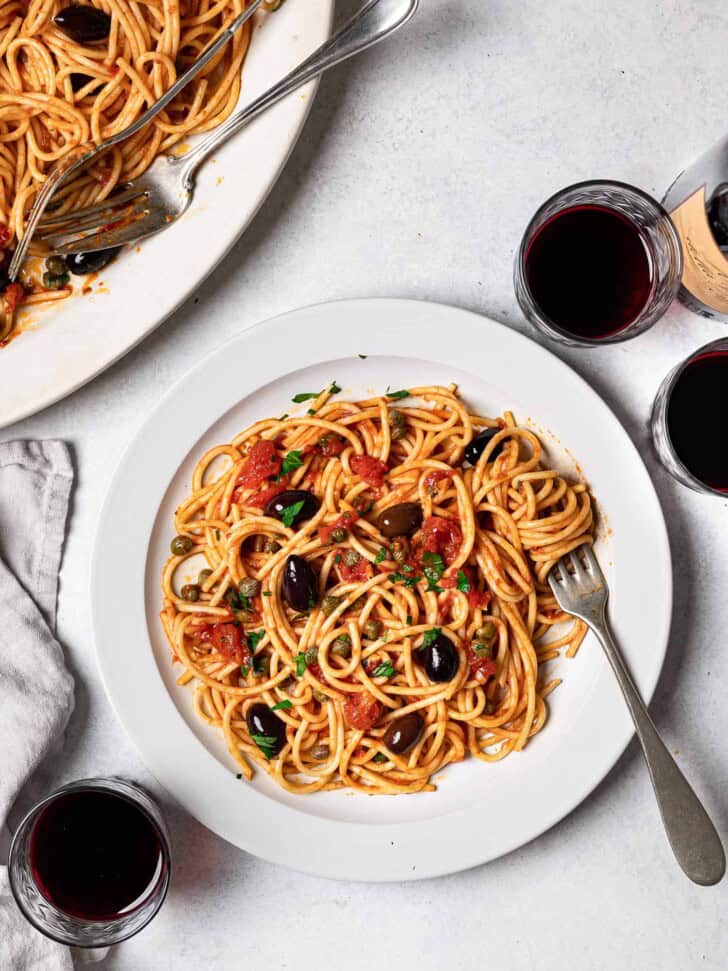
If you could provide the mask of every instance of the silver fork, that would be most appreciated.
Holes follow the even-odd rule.
[[[630,674],[619,649],[610,633],[606,613],[608,586],[591,547],[585,545],[560,560],[548,575],[549,584],[560,607],[565,611],[581,619],[591,628],[603,647],[627,703],[646,762],[666,832],[675,857],[686,875],[698,885],[714,885],[725,874],[725,856],[720,839],[704,808],[662,741]]]
[[[95,251],[138,241],[162,231],[182,216],[191,203],[195,176],[199,167],[223,142],[246,126],[263,112],[312,79],[345,60],[381,41],[405,24],[415,13],[420,0],[367,0],[361,10],[292,72],[245,108],[234,114],[183,157],[162,156],[138,179],[128,184],[122,192],[101,204],[55,217],[51,214],[39,223],[37,235],[44,239],[56,252],[66,254]]]

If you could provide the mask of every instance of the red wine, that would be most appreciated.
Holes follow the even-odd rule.
[[[651,295],[653,279],[651,260],[643,235],[633,221],[616,210],[597,205],[582,205],[556,212],[539,228],[528,246],[525,258],[526,278],[533,300],[556,327],[575,336],[596,340],[618,333],[634,321],[646,305]]]
[[[695,358],[685,366],[673,386],[667,408],[666,419],[670,441],[678,457],[695,478],[712,489],[728,493],[728,452],[715,434],[716,423],[725,413],[728,402],[728,351],[711,351]]]
[[[90,789],[61,794],[43,809],[34,825],[30,841],[30,861],[35,881],[43,896],[59,909],[72,916],[88,920],[112,920],[124,915],[145,899],[154,888],[165,866],[160,839],[156,826],[143,810],[128,799],[114,793]]]

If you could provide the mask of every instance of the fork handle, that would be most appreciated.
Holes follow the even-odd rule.
[[[311,80],[333,67],[372,46],[404,24],[417,9],[418,0],[413,0],[409,7],[404,7],[402,0],[367,0],[362,9],[290,73],[244,108],[234,114],[214,130],[214,132],[183,156],[170,158],[170,164],[182,166],[186,185],[191,186],[195,172],[214,150],[269,108]]]
[[[633,720],[646,762],[662,819],[672,850],[681,868],[694,883],[707,886],[716,884],[724,876],[726,864],[724,851],[718,834],[703,806],[661,739],[618,648],[606,626],[591,626],[600,641],[618,681]]]

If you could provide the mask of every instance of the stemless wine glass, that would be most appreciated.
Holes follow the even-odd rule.
[[[728,496],[728,457],[720,437],[714,433],[715,423],[723,416],[728,395],[728,339],[719,339],[700,348],[679,364],[667,375],[659,389],[653,405],[650,424],[655,447],[662,464],[680,482],[698,492],[720,496],[725,500]]]
[[[527,226],[515,259],[514,282],[516,297],[526,318],[550,338],[572,346],[595,346],[627,340],[645,331],[663,315],[678,293],[682,274],[682,252],[678,235],[668,215],[658,202],[639,189],[617,181],[597,180],[578,183],[556,193],[539,208]],[[571,330],[558,320],[556,311],[547,312],[535,294],[529,276],[529,260],[534,258],[534,242],[539,250],[542,271],[547,273],[547,285],[551,287],[552,305],[568,304],[571,316],[575,310],[585,325]],[[612,327],[604,326],[602,332],[589,336],[589,322],[597,313],[608,314],[603,295],[590,288],[588,281],[598,277],[603,268],[605,251],[610,254],[609,267],[613,280],[612,297],[621,303],[619,310],[627,314]],[[558,234],[561,217],[594,212],[613,216],[612,221],[586,220],[578,227],[571,221],[569,245]],[[639,268],[630,265],[634,257],[644,261],[644,282],[637,279]],[[636,288],[633,295],[628,292],[631,284]],[[542,232],[548,225],[549,237]]]
[[[132,936],[146,926],[156,914],[164,901],[170,881],[171,857],[169,839],[163,818],[157,805],[145,791],[133,783],[117,778],[92,778],[71,783],[54,792],[33,807],[21,822],[12,840],[9,862],[10,885],[17,904],[28,921],[40,932],[61,943],[81,948],[107,948]],[[37,856],[38,829],[54,812],[59,813],[69,801],[100,795],[123,799],[131,811],[130,820],[137,818],[135,837],[138,831],[149,838],[140,840],[147,848],[151,846],[156,856],[150,870],[150,878],[142,893],[121,911],[112,915],[74,913],[68,905],[62,908],[54,900],[39,871]],[[86,861],[103,870],[104,860],[97,861],[94,847],[89,847],[91,859]],[[79,886],[78,873],[66,874]],[[112,883],[114,875],[106,872],[107,879]],[[111,832],[111,836],[121,839],[122,834]]]

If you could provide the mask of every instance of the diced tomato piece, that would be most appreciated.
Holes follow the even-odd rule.
[[[343,706],[344,718],[349,727],[365,732],[371,730],[381,717],[384,710],[381,703],[367,692],[349,695]]]
[[[423,524],[418,540],[419,556],[424,552],[440,553],[443,557],[444,561],[448,565],[458,556],[462,542],[462,534],[458,524],[453,520],[445,519],[441,517],[432,516],[427,518]]]
[[[344,438],[334,433],[328,432],[319,439],[317,445],[313,448],[326,458],[338,456],[343,452],[347,444]]]
[[[356,564],[350,566],[343,562],[338,564],[338,571],[342,582],[364,582],[373,576],[373,569],[371,563],[367,559],[362,557]]]
[[[431,497],[437,494],[439,483],[450,478],[455,474],[454,471],[434,470],[426,476],[423,483],[426,491]]]
[[[487,607],[492,600],[492,593],[489,591],[483,591],[477,590],[473,584],[471,584],[471,589],[468,595],[469,606],[473,609],[483,609]]]
[[[489,658],[481,657],[473,650],[472,645],[468,645],[466,649],[466,654],[470,669],[470,674],[481,684],[485,684],[490,678],[495,676],[497,672],[497,664],[493,659]]]
[[[252,655],[247,640],[243,636],[241,628],[233,623],[220,623],[205,626],[200,630],[199,641],[206,643],[210,643],[214,650],[224,657],[237,663],[248,665],[252,664]]]
[[[264,509],[271,500],[286,490],[287,486],[286,482],[280,482],[269,487],[269,488],[258,491],[246,499],[246,504]]]
[[[388,470],[385,463],[370,456],[362,455],[354,455],[351,459],[351,467],[355,474],[359,475],[364,481],[373,486],[381,486],[385,475]]]
[[[7,315],[12,315],[18,306],[24,302],[26,296],[26,292],[22,284],[15,282],[9,284],[4,291],[3,298],[5,309]]]
[[[256,488],[260,486],[268,479],[279,474],[281,467],[281,457],[277,452],[273,441],[261,440],[252,447],[247,460],[238,477],[237,485],[243,488]]]
[[[344,513],[337,518],[333,523],[318,527],[318,534],[323,544],[329,544],[331,536],[334,530],[341,527],[348,528],[356,522],[359,517],[358,513],[352,510]]]
[[[10,240],[11,234],[9,228],[4,224],[0,224],[0,248],[5,248]]]

